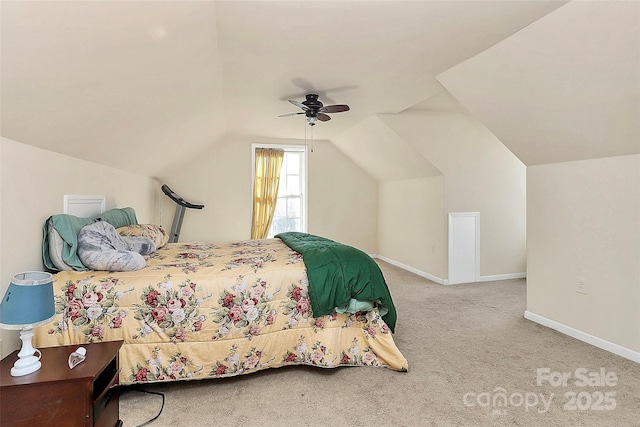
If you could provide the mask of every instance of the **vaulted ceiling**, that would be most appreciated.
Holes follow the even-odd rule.
[[[551,163],[640,153],[640,3],[636,1],[611,2],[597,1],[572,1],[504,41],[442,73],[437,78],[502,141],[527,165]]]
[[[302,116],[279,118],[279,114],[297,111],[286,99],[303,100],[306,93],[318,93],[324,103],[349,103],[352,111],[332,115],[332,120],[313,127],[314,139],[329,139],[379,181],[436,175],[442,172],[389,124],[384,115],[444,112],[477,118],[525,163],[553,162],[551,152],[561,150],[560,160],[631,153],[638,150],[638,2],[534,1],[290,1],[2,2],[0,6],[1,88],[0,132],[5,138],[155,177],[172,165],[189,159],[230,136],[247,135],[262,138],[300,139],[310,130]],[[598,147],[603,138],[616,145],[612,151]],[[595,7],[596,2],[617,7]]]

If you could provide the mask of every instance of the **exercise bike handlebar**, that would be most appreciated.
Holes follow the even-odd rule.
[[[161,187],[163,192],[176,203],[181,206],[188,208],[197,209],[203,209],[205,205],[197,204],[193,204],[186,201],[175,193],[165,184]]]

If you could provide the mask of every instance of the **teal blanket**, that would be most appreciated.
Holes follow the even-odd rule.
[[[302,255],[306,267],[309,284],[309,296],[314,316],[318,317],[330,314],[336,311],[351,311],[347,307],[360,307],[375,302],[379,304],[380,312],[393,333],[396,321],[396,311],[389,291],[381,270],[372,258],[365,253],[355,248],[321,237],[309,234],[296,232],[287,232],[274,236],[280,239],[289,247]]]
[[[55,271],[60,271],[60,269],[52,260],[50,253],[50,245],[54,243],[50,241],[50,232],[52,228],[57,232],[63,242],[63,245],[58,256],[71,269],[78,271],[89,270],[82,263],[77,254],[78,244],[77,238],[80,231],[84,226],[100,221],[105,221],[117,228],[138,223],[134,209],[130,207],[124,208],[117,208],[104,212],[96,217],[80,218],[72,215],[64,214],[53,215],[46,220],[43,229],[43,243],[42,252],[44,265],[50,270]]]

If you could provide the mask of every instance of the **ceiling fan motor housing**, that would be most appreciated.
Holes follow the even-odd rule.
[[[309,108],[306,112],[307,117],[316,116],[319,110],[319,109],[323,107],[323,103],[318,100],[318,94],[306,94],[306,100],[301,103]],[[312,115],[309,114],[312,113]]]
[[[318,100],[318,94],[306,94],[306,100],[301,103],[309,108],[305,111],[305,116],[307,117],[307,121],[310,126],[314,126],[316,122],[320,108],[323,108],[323,103]]]

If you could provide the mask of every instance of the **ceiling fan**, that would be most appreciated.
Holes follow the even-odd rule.
[[[332,118],[326,113],[335,113],[349,111],[350,107],[344,104],[324,106],[322,102],[318,100],[318,94],[306,94],[306,101],[300,102],[293,100],[288,101],[304,111],[279,115],[278,117],[282,117],[305,114],[307,121],[310,126],[314,126],[317,120],[324,121],[330,120]]]

